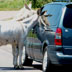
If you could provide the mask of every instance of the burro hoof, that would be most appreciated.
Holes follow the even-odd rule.
[[[16,69],[19,69],[19,67],[20,66],[16,65],[15,64],[14,69],[18,70]]]
[[[19,65],[19,69],[21,70],[25,70],[24,69],[23,65]]]

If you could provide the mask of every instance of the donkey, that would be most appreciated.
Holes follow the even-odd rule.
[[[36,24],[40,24],[38,22],[39,16],[38,12],[36,13],[31,16],[27,18],[22,20],[23,21],[19,21],[14,19],[15,20],[5,21],[0,21],[0,46],[8,44],[11,44],[12,46],[13,60],[13,64],[15,69],[19,69],[17,68],[23,69],[22,60],[22,55],[24,43],[26,39],[28,32],[29,34],[30,29],[32,29]],[[19,64],[18,61],[18,56],[19,58]]]
[[[39,20],[38,18],[39,22],[39,23],[40,28],[43,24],[44,25],[44,29],[48,29],[46,28],[50,26],[50,25],[47,17],[51,17],[52,15],[51,14],[47,14],[47,11],[43,11],[44,6],[40,8],[39,8],[37,12],[39,16]]]
[[[29,19],[29,23],[27,24],[24,23],[19,21],[0,21],[0,46],[8,44],[11,44],[12,45],[13,59],[13,64],[15,69],[19,69],[18,68],[22,69],[23,68],[22,63],[22,54],[24,43],[24,42],[26,39],[27,35],[31,28],[37,24],[38,18],[37,14],[36,14],[32,15],[32,16],[27,19]],[[18,63],[18,55],[19,57],[19,66]]]
[[[26,19],[31,21],[27,24],[22,22],[21,21],[23,20],[19,20],[22,18],[17,19],[15,18],[11,20],[7,21],[0,21],[0,46],[8,44],[11,44],[12,46],[13,60],[13,64],[15,69],[19,69],[17,68],[23,69],[22,62],[22,54],[24,43],[25,39],[26,41],[26,37],[27,35],[29,30],[36,24],[37,20],[38,19],[37,14],[35,14],[26,4],[25,6],[22,10],[24,9],[25,10],[23,11],[24,15],[23,17],[26,17],[21,19],[25,20],[23,19],[27,20]],[[18,56],[19,58],[19,64],[18,61]],[[26,12],[24,14],[24,11]]]

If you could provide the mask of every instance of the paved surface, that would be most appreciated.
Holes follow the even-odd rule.
[[[24,66],[24,70],[14,70],[12,62],[13,62],[12,57],[12,50],[11,45],[7,45],[5,46],[1,46],[0,49],[0,72],[42,72],[41,65],[40,63],[34,62],[33,61],[33,65],[29,67],[30,66]],[[50,72],[52,71],[57,72],[66,72],[64,71],[68,72],[72,71],[72,67],[71,69],[72,66],[70,65],[66,65],[68,66],[53,66],[50,68]]]
[[[5,19],[14,17],[17,13],[17,11],[0,11],[0,20],[4,20]]]
[[[33,62],[33,66],[29,67],[30,66],[23,66],[26,68],[23,70],[14,70],[12,62],[13,62],[12,58],[13,60],[12,56],[12,52],[11,45],[6,45],[8,46],[1,46],[0,49],[0,72],[42,72],[41,68],[41,64],[36,62]],[[50,68],[50,72],[52,71],[57,72],[66,72],[64,71],[68,72],[71,72],[72,71],[72,67],[71,69],[72,65],[66,65],[68,66],[64,65],[66,66],[53,66]],[[14,17],[17,13],[17,11],[0,11],[0,20],[2,20],[8,18]]]
[[[12,50],[11,45],[7,45],[5,46],[1,46],[0,49],[0,72],[3,71],[4,72],[8,71],[15,72],[20,71],[21,72],[25,71],[26,72],[42,72],[41,69],[41,64],[34,62],[33,61],[33,66],[27,67],[29,66],[24,66],[25,69],[23,70],[14,70],[12,62],[13,62],[12,57],[13,57],[12,54]]]

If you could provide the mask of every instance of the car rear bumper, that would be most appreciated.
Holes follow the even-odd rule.
[[[64,54],[62,50],[61,51],[62,47],[60,46],[58,47],[54,46],[50,46],[48,49],[48,54],[52,63],[55,64],[72,64],[72,55],[68,55]]]
[[[64,54],[60,52],[56,52],[56,60],[57,58],[56,63],[59,64],[72,64],[72,56],[70,55],[64,55]]]

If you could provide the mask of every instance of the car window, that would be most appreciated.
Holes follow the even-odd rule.
[[[53,15],[50,17],[48,17],[48,22],[49,20],[50,25],[54,27],[55,26],[56,27],[59,22],[60,18],[61,7],[63,6],[60,5],[52,5],[51,8],[51,10],[49,14]]]
[[[30,30],[28,34],[28,37],[32,37],[32,30]]]
[[[34,29],[36,31],[36,35],[38,39],[42,42],[46,39],[45,30],[41,27],[37,25],[36,26]]]
[[[68,8],[67,6],[66,10],[63,21],[63,26],[67,28],[72,28],[72,7],[70,7]]]
[[[28,37],[30,37],[37,38],[37,37],[34,30],[33,28],[32,31],[31,29],[28,35]]]
[[[53,16],[48,16],[47,18],[49,22],[50,28],[55,27],[57,27],[58,23],[59,25],[61,15],[62,7],[62,5],[57,5],[59,4],[55,5],[57,4],[49,4],[45,6],[43,10],[43,11],[46,10],[47,10],[47,14],[49,14]]]

